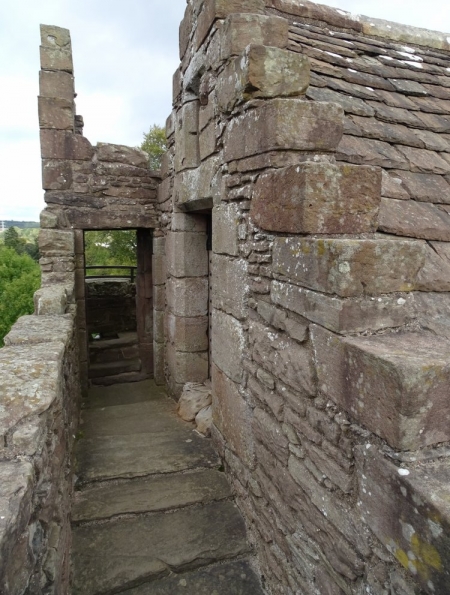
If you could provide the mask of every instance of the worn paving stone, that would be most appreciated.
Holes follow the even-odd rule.
[[[246,560],[238,561],[198,570],[181,575],[168,577],[122,592],[125,595],[185,595],[189,594],[202,595],[262,595],[263,591],[256,575]]]
[[[84,407],[89,408],[104,407],[158,400],[165,396],[165,392],[162,387],[156,385],[152,379],[140,382],[126,385],[120,384],[108,387],[91,387],[88,398],[84,403]]]
[[[80,440],[77,451],[77,457],[79,468],[79,474],[82,481],[97,480],[116,478],[127,478],[162,473],[168,473],[190,469],[197,467],[217,467],[220,463],[209,442],[193,433],[190,427],[184,429],[180,419],[181,426],[155,433],[148,433],[102,436]]]
[[[115,436],[148,433],[157,433],[179,429],[179,424],[175,414],[175,404],[168,399],[159,400],[97,408],[84,411],[82,416],[83,422],[83,437],[88,438],[93,438],[101,436]],[[183,425],[180,430],[185,430],[187,426]]]
[[[194,473],[166,475],[113,484],[94,485],[76,493],[74,508],[72,514],[72,521],[76,523],[84,521],[107,519],[120,514],[164,511],[199,503],[225,499],[231,496],[231,491],[224,474],[215,470],[201,470]]]
[[[190,569],[243,554],[248,552],[244,522],[235,505],[229,502],[217,502],[195,509],[179,510],[170,514],[137,517],[94,526],[90,525],[75,528],[73,538],[74,585],[72,595],[92,595],[108,592],[117,592],[118,588],[132,587],[146,579],[167,574],[169,569],[177,572]]]

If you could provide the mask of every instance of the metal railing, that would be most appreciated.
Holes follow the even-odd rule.
[[[135,282],[137,266],[117,265],[86,265],[84,271],[85,279],[94,279],[111,278],[130,279],[131,283]],[[107,274],[94,275],[88,274],[88,270],[127,270],[128,274],[111,275]]]

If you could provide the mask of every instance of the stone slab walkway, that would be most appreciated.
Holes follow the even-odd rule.
[[[220,463],[209,440],[199,437],[188,424],[179,419],[175,411],[175,404],[151,380],[137,383],[93,388],[83,410],[81,436],[77,447],[78,485],[72,517],[73,527],[73,595],[109,595],[121,593],[133,595],[262,595],[261,586],[249,563],[250,549],[247,541],[244,522],[234,502],[225,475],[218,470]]]

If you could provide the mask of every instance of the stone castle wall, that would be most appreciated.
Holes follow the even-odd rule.
[[[445,593],[449,584],[447,483],[448,473],[450,345],[430,319],[430,308],[445,322],[446,276],[427,240],[448,239],[440,225],[450,229],[442,209],[435,221],[417,214],[419,208],[437,214],[435,205],[428,205],[405,186],[438,184],[440,191],[427,201],[448,203],[448,116],[420,115],[424,102],[407,99],[434,93],[429,70],[445,88],[448,47],[445,37],[423,32],[361,19],[310,2],[249,0],[231,2],[190,0],[180,30],[180,67],[174,75],[174,109],[166,125],[169,144],[158,195],[163,233],[154,257],[160,324],[156,333],[158,377],[177,398],[185,382],[212,380],[214,420],[213,434],[251,532],[269,593],[412,595],[422,593]],[[387,70],[359,56],[376,52],[396,55],[395,69]],[[406,104],[417,116],[417,136],[405,133]],[[401,60],[406,50],[420,53],[424,72]],[[422,51],[392,45],[395,39],[425,47]],[[375,105],[374,85],[391,107]],[[427,99],[428,114],[443,107],[437,99]],[[336,37],[336,47],[326,46],[326,37]],[[425,136],[433,143],[422,149]]]
[[[69,511],[72,486],[71,452],[76,430],[80,395],[87,387],[87,354],[83,230],[138,228],[141,357],[153,367],[155,377],[177,399],[185,383],[212,380],[214,420],[213,435],[248,525],[268,593],[322,595],[442,595],[448,592],[450,560],[448,491],[450,442],[448,308],[449,173],[448,41],[442,36],[348,15],[304,0],[189,0],[180,30],[180,67],[174,75],[174,109],[167,122],[168,150],[160,173],[150,172],[143,152],[118,145],[91,145],[82,135],[82,119],[75,115],[72,58],[68,30],[42,27],[39,113],[46,207],[41,218],[42,287],[36,294],[36,315],[18,320],[0,353],[3,383],[0,414],[3,439],[0,462],[0,589],[6,593],[64,593],[68,591]],[[374,62],[379,53],[387,64]]]

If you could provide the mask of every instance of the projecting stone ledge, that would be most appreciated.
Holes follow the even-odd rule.
[[[374,446],[367,445],[356,448],[356,452],[359,481],[359,500],[358,505],[362,519],[386,547],[420,584],[426,593],[433,595],[447,595],[450,582],[450,459],[438,460],[422,465],[416,463],[408,469],[397,466],[382,456]]]
[[[448,396],[450,381],[450,342],[431,334],[421,333],[396,333],[366,337],[340,337],[316,325],[311,325],[311,332],[320,390],[349,413],[353,419],[387,441],[392,448],[403,450],[412,450],[450,440],[450,412]]]

